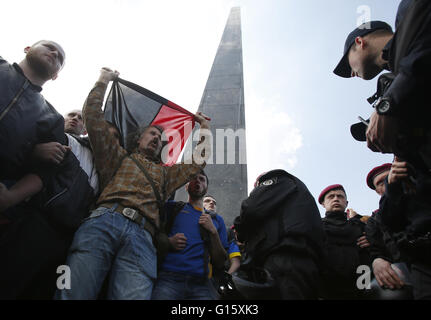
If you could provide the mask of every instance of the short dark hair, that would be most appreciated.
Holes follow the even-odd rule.
[[[209,181],[208,176],[207,175],[203,169],[196,175],[200,174],[204,175],[206,177],[207,187],[208,189]],[[213,198],[215,199],[214,196]],[[208,196],[207,194],[206,196]]]
[[[209,194],[206,194],[204,197],[204,198],[209,197],[215,200],[217,199],[213,196]]]

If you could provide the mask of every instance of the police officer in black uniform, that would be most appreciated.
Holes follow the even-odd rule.
[[[400,237],[398,244],[412,261],[412,277],[415,299],[431,298],[431,196],[431,130],[429,118],[429,100],[427,96],[431,88],[431,82],[428,78],[431,71],[431,2],[427,0],[403,0],[398,7],[395,34],[391,35],[390,27],[384,22],[372,21],[352,31],[347,38],[342,59],[333,72],[338,75],[344,77],[358,76],[366,80],[373,79],[383,68],[391,71],[393,76],[382,94],[376,97],[373,106],[375,110],[371,116],[366,133],[367,146],[374,152],[394,153],[400,161],[408,163],[408,174],[388,189],[390,195],[385,194],[380,203],[380,212],[382,221],[393,232],[403,232],[404,236]]]
[[[265,285],[255,286],[261,294],[250,298],[259,299],[317,299],[323,256],[323,249],[324,235],[320,215],[314,199],[304,184],[297,178],[283,170],[272,170],[258,177],[253,190],[247,199],[242,202],[240,218],[235,219],[235,227],[240,241],[245,242],[244,257],[240,270],[250,268],[266,270],[274,281],[276,294],[272,294],[269,290],[265,291]],[[244,288],[244,291],[249,291],[254,288]]]
[[[381,215],[378,208],[372,214],[372,216],[368,219],[366,227],[366,236],[370,244],[370,250],[373,272],[375,278],[371,283],[370,299],[399,300],[413,299],[413,291],[410,277],[408,257],[402,256],[397,244],[396,238],[387,226],[382,223]],[[383,196],[386,191],[386,186],[385,182],[392,166],[392,163],[386,163],[372,169],[367,176],[366,181],[370,189],[375,190],[379,196]],[[400,163],[395,159],[394,163],[396,166]]]
[[[368,249],[369,243],[364,235],[365,225],[361,220],[356,218],[348,219],[345,211],[348,203],[345,190],[343,186],[339,184],[335,184],[327,187],[320,193],[318,201],[326,210],[325,216],[322,220],[327,239],[326,244],[326,263],[324,275],[322,280],[320,296],[324,299],[336,300],[343,299],[355,300],[363,298],[364,293],[361,289],[357,287],[357,281],[360,274],[357,273],[358,267],[362,265],[369,266],[370,262]]]

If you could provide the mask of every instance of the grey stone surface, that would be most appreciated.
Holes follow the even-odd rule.
[[[241,203],[247,196],[247,175],[245,133],[244,91],[240,7],[234,7],[231,11],[209,75],[205,89],[198,109],[211,118],[211,130],[213,134],[213,152],[212,157],[205,169],[210,181],[208,193],[214,196],[217,200],[217,212],[222,215],[227,226],[231,225],[235,217],[239,215]],[[236,144],[234,149],[234,155],[230,154],[230,159],[234,158],[233,164],[229,164],[228,139],[224,137],[224,148],[219,146],[218,150],[223,150],[224,154],[216,154],[216,144],[221,142],[216,139],[216,129],[223,130],[231,129],[243,131],[243,139],[235,138]],[[187,201],[187,195],[184,188],[177,190],[175,199]],[[193,149],[186,147],[185,155]],[[240,139],[244,142],[239,146]],[[223,159],[222,164],[217,161]],[[241,158],[244,164],[239,163]],[[193,142],[193,147],[197,144]]]

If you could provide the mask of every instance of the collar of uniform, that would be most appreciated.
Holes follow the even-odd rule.
[[[347,220],[347,214],[346,212],[336,211],[328,211],[325,213],[325,217],[330,219],[339,220]]]
[[[42,91],[42,87],[35,85],[29,80],[28,79],[25,75],[23,71],[17,63],[13,63],[13,67],[17,70],[16,71],[26,78],[30,83],[34,90],[38,91],[36,92],[40,92]]]
[[[390,70],[389,62],[391,57],[390,58],[391,47],[392,49],[393,38],[391,38],[385,46],[382,51],[382,58],[387,62],[383,67],[384,69],[389,70]]]

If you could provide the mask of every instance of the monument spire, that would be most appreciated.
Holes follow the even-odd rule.
[[[227,225],[231,225],[234,219],[240,212],[241,201],[247,197],[247,176],[246,153],[243,70],[242,43],[240,7],[233,7],[230,12],[200,103],[199,110],[211,118],[211,129],[213,136],[212,160],[208,161],[205,170],[210,180],[208,192],[217,199],[217,212],[223,216]],[[180,195],[185,192],[178,190],[177,200]]]

